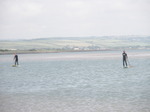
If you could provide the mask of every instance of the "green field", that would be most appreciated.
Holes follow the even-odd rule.
[[[120,37],[110,36],[107,36],[103,37],[64,37],[50,38],[25,40],[0,40],[0,51],[1,53],[6,52],[17,52],[15,51],[22,52],[26,52],[24,51],[33,52],[49,52],[73,50],[96,50],[115,49],[125,49],[123,48],[130,49],[149,49],[150,47],[150,37],[144,37],[126,36]]]

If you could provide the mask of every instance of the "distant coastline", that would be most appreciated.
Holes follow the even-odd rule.
[[[16,53],[21,54],[46,53],[50,53],[69,52],[81,52],[98,51],[102,51],[121,50],[128,50],[126,49],[132,50],[146,49],[150,49],[150,36],[97,36],[99,37],[94,36],[92,37],[67,37],[51,38],[53,37],[47,38],[36,39],[24,40],[0,40],[0,55],[7,54],[12,54]]]
[[[0,51],[0,55],[14,54],[16,53],[17,54],[34,54],[47,53],[56,53],[69,52],[86,52],[99,51],[115,51],[117,50],[106,49],[104,50],[46,50],[48,51],[42,50],[36,50],[38,51],[34,50],[36,51],[24,50],[12,50]]]
[[[5,50],[1,51],[0,49],[0,55],[3,55],[16,54],[14,53],[19,54],[33,54],[48,53],[56,53],[71,52],[92,52],[97,51],[101,52],[106,51],[119,51],[124,49],[104,49],[102,50],[33,50],[35,51],[29,50],[7,50],[3,51]],[[125,49],[128,50],[149,50],[147,49]]]

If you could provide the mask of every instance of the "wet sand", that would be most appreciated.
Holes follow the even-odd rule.
[[[54,53],[38,54],[20,54],[19,57],[19,61],[23,61],[21,62],[28,61],[36,61],[40,60],[44,61],[51,60],[70,60],[87,59],[109,59],[118,58],[122,59],[122,53],[120,52],[116,52],[112,53],[114,52],[108,53],[110,52],[106,52],[102,51],[104,52],[81,52],[77,53],[79,52],[62,53]],[[127,53],[129,58],[150,58],[150,51],[148,52],[144,51],[146,52],[131,52]],[[7,61],[12,62],[13,60],[13,55],[7,55],[7,57],[0,58],[0,61],[3,62],[9,62]]]

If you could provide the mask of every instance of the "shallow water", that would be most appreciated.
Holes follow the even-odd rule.
[[[20,65],[17,67],[11,67],[12,61],[13,56],[9,55],[1,55],[0,72],[0,112],[10,112],[10,108],[12,112],[27,112],[25,111],[34,112],[50,112],[48,111],[57,112],[76,112],[74,111],[83,112],[125,112],[129,111],[136,112],[150,112],[150,69],[149,71],[150,63],[150,52],[132,52],[134,51],[128,53],[130,61],[132,67],[124,69],[122,66],[122,59],[121,54],[116,51],[112,51],[110,52],[91,52],[69,53],[61,53],[39,54],[20,54],[19,59]]]

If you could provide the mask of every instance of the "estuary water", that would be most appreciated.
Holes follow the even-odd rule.
[[[12,67],[13,63],[13,55],[0,55],[0,112],[149,112],[150,110],[150,50],[144,51],[128,51],[129,63],[129,68],[122,68],[122,51],[108,51],[86,52],[55,53],[37,54],[19,54],[19,61],[20,65],[17,67]]]

